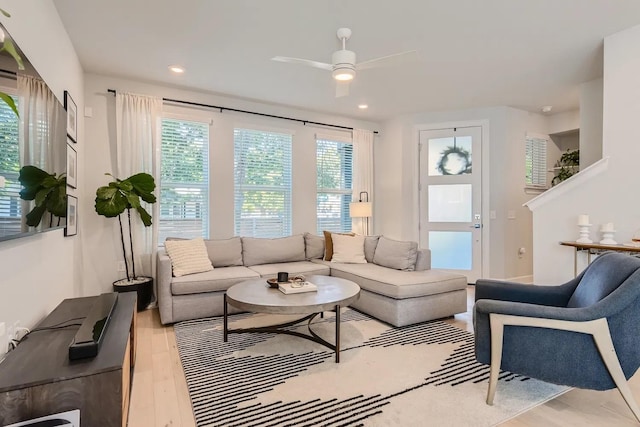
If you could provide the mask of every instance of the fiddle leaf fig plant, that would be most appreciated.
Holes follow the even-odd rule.
[[[15,61],[19,70],[23,70],[25,69],[23,61],[14,44],[10,37],[7,37],[2,29],[0,27],[0,43],[2,43],[2,47],[0,47],[0,53],[7,52]],[[14,100],[11,96],[3,92],[0,92],[0,99],[6,103],[13,111],[18,117],[19,115],[18,110]],[[0,13],[6,17],[10,17],[10,14],[4,10],[0,8]]]
[[[63,173],[58,176],[55,174],[50,174],[40,168],[30,165],[26,165],[20,169],[18,180],[23,187],[19,194],[21,199],[29,201],[33,200],[35,205],[33,209],[26,215],[26,224],[35,228],[39,225],[45,212],[51,213],[50,226],[53,226],[53,217],[58,216],[58,225],[60,222],[60,218],[66,217],[67,211],[66,182],[66,174]]]
[[[151,226],[152,222],[152,217],[142,205],[141,200],[147,203],[152,204],[156,202],[156,197],[153,193],[156,185],[152,175],[145,173],[139,173],[123,180],[114,177],[110,174],[105,174],[115,179],[106,186],[99,187],[96,192],[95,209],[98,214],[109,218],[118,217],[119,222],[122,247],[127,281],[131,281],[136,279],[135,264],[131,226],[131,209],[135,210],[146,227]],[[129,262],[126,251],[126,247],[121,215],[126,209],[129,228],[129,236],[128,241],[130,249],[131,259],[131,273],[130,275]]]

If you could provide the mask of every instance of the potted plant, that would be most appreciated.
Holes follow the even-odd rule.
[[[150,204],[157,202],[153,192],[155,188],[154,178],[146,173],[138,173],[122,181],[110,174],[105,174],[115,179],[107,185],[96,189],[95,209],[98,214],[109,218],[118,217],[123,254],[126,274],[126,278],[121,279],[113,283],[114,291],[138,291],[138,310],[142,310],[150,303],[153,289],[153,277],[139,276],[136,273],[135,258],[132,235],[131,211],[135,209],[146,228],[152,224],[152,217],[141,204],[141,199]],[[127,214],[128,228],[128,243],[130,254],[130,260],[127,254],[125,239],[121,215],[126,210]]]
[[[23,188],[19,193],[21,199],[28,201],[34,201],[34,206],[30,212],[26,215],[26,225],[33,227],[37,227],[40,223],[45,213],[49,212],[50,214],[48,227],[60,226],[61,218],[66,218],[67,212],[66,179],[66,174],[62,172],[59,176],[55,174],[51,174],[33,165],[25,165],[20,170],[18,179]],[[54,216],[58,217],[57,224],[54,224]]]
[[[565,180],[569,178],[578,172],[579,164],[579,149],[572,150],[568,149],[565,153],[562,154],[560,158],[556,163],[554,168],[555,174],[554,178],[552,180],[552,186],[554,186]]]
[[[12,56],[18,66],[18,70],[23,70],[25,69],[23,61],[10,37],[7,37],[2,29],[0,27],[0,42],[2,45],[0,48],[0,52],[7,52],[11,56]],[[16,104],[11,96],[4,92],[0,92],[0,99],[6,103],[13,111],[18,117],[19,115],[18,110]],[[0,13],[6,17],[10,17],[9,13],[2,9],[0,9]]]

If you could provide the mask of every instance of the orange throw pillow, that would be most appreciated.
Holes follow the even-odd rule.
[[[323,232],[325,239],[325,251],[324,258],[322,258],[326,261],[331,261],[333,256],[333,242],[331,236],[332,232],[328,231],[323,231]],[[332,233],[335,234],[339,234],[344,235],[355,236],[355,233],[351,232],[349,233]]]

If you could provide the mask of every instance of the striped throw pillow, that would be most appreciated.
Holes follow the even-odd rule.
[[[209,258],[203,238],[197,238],[192,240],[165,240],[165,248],[171,260],[174,278],[190,274],[214,270]]]

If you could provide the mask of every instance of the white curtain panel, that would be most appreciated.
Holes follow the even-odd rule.
[[[31,76],[18,74],[17,79],[18,94],[19,98],[18,103],[21,129],[19,133],[21,154],[21,164],[36,166],[50,173],[61,173],[66,171],[65,167],[66,163],[65,152],[49,149],[53,144],[58,126],[65,126],[64,118],[60,114],[56,97],[42,80]],[[48,126],[43,126],[44,122]]]
[[[158,190],[159,180],[157,156],[160,148],[162,102],[161,98],[118,92],[116,96],[116,178],[125,179],[137,173],[145,172],[151,174],[156,179],[156,190],[154,194],[159,198]],[[159,208],[156,202],[153,206],[146,205],[145,209],[152,215],[152,227],[145,227],[136,212],[132,212],[132,229],[137,275],[155,276],[156,251],[156,243],[158,230]],[[126,234],[129,231],[126,227],[127,219],[125,213],[122,219]]]
[[[373,202],[373,146],[374,134],[371,130],[353,129],[353,180],[352,184],[353,192],[353,201],[358,201],[360,192],[364,191],[368,192],[369,202]],[[359,234],[364,234],[364,225],[366,220],[363,218],[353,218],[352,223],[352,230]],[[369,218],[369,234],[371,234],[373,229],[373,218]]]
[[[64,128],[66,124],[65,117],[61,114],[56,97],[41,79],[27,75],[17,74],[18,105],[20,120],[19,143],[21,164],[35,166],[49,173],[59,174],[66,172],[66,151],[50,149],[54,144],[54,139],[60,127]],[[30,202],[22,201],[23,211],[28,212]],[[28,227],[23,220],[22,231],[28,231]]]

